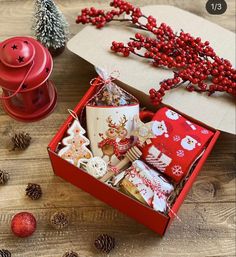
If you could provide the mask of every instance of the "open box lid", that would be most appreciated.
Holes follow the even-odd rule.
[[[107,67],[111,70],[118,70],[120,73],[118,80],[141,93],[148,94],[150,88],[157,88],[160,81],[173,77],[173,72],[170,70],[152,67],[147,60],[133,56],[126,58],[113,53],[109,50],[111,45],[112,41],[125,42],[138,31],[143,34],[144,32],[137,29],[119,23],[112,23],[99,30],[92,26],[88,26],[72,38],[67,45],[68,49],[94,65],[100,67]],[[183,87],[171,90],[167,93],[163,99],[163,103],[169,105],[182,112],[212,127],[229,133],[236,134],[235,103],[235,99],[228,95],[218,95],[216,93],[209,97],[205,93],[201,94],[194,92],[189,92]],[[219,56],[229,60],[235,68],[235,34],[223,28],[200,17],[188,12],[172,6],[158,5],[153,6],[146,6],[142,8],[143,13],[157,17],[157,22],[164,22],[171,26],[176,32],[182,29],[196,37],[199,36],[204,40],[209,40],[213,48]]]

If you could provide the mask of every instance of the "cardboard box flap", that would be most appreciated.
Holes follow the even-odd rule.
[[[119,70],[120,73],[119,80],[124,83],[148,95],[149,88],[158,88],[159,82],[165,79],[173,77],[172,71],[164,69],[152,67],[146,59],[133,56],[126,58],[109,51],[112,41],[125,42],[138,31],[144,33],[143,31],[118,23],[112,23],[99,30],[89,25],[72,38],[68,43],[68,49],[94,65],[100,67],[107,67],[111,70]],[[189,93],[183,86],[181,88],[170,90],[163,99],[163,103],[172,106],[176,109],[217,129],[234,134],[236,133],[235,114],[235,99],[230,96],[217,93],[209,97],[205,94],[200,94],[195,92]],[[142,7],[142,11],[147,15],[152,15],[157,18],[158,23],[164,22],[171,26],[176,31],[183,30],[190,33],[194,36],[199,36],[204,40],[209,40],[211,45],[219,56],[230,60],[235,68],[235,34],[221,27],[191,13],[172,6],[159,5]]]

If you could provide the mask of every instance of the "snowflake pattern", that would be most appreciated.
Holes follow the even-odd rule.
[[[210,132],[206,129],[204,129],[200,131],[202,132],[200,133],[204,134],[208,134]]]
[[[182,169],[180,165],[175,165],[170,169],[172,169],[172,173],[177,176],[181,176],[183,173]]]
[[[177,150],[176,153],[178,157],[184,157],[184,151],[182,150]]]
[[[173,135],[173,141],[177,142],[181,139],[179,135],[175,135],[174,137]]]

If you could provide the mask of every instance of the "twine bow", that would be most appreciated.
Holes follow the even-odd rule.
[[[95,66],[95,69],[99,77],[94,78],[90,80],[90,85],[92,86],[96,80],[96,83],[99,89],[98,90],[85,104],[81,112],[80,119],[82,122],[84,110],[86,105],[93,99],[95,99],[96,96],[100,94],[100,93],[103,89],[105,85],[109,85],[112,82],[116,80],[120,76],[120,72],[118,70],[114,70],[110,73],[108,73],[105,69],[101,68]]]
[[[67,109],[69,113],[75,120],[79,121],[78,117],[75,111],[71,110],[72,109]]]
[[[105,85],[109,84],[115,80],[120,76],[120,72],[118,70],[114,70],[110,73],[108,73],[105,69],[97,67],[95,67],[95,69],[97,73],[99,76],[98,78],[94,78],[90,81],[90,85],[93,85],[94,82],[97,81],[97,85]]]
[[[80,122],[78,116],[76,112],[70,109],[67,109],[67,110],[72,117],[79,122]],[[68,123],[68,129],[70,127],[71,123]]]

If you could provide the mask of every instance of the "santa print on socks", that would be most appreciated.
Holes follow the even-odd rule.
[[[152,130],[156,137],[151,139],[149,144],[145,145],[143,149],[143,154],[142,158],[148,163],[171,178],[176,182],[179,182],[183,176],[187,174],[190,167],[196,158],[200,155],[209,139],[212,137],[213,133],[210,131],[198,125],[194,124],[179,114],[167,108],[162,108],[154,115],[153,119],[154,123],[153,122]]]

